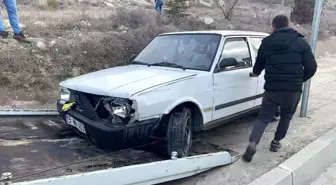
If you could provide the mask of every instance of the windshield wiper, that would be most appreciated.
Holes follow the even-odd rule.
[[[150,66],[164,66],[173,67],[180,68],[184,70],[186,70],[186,68],[184,66],[173,63],[165,62],[158,62],[160,63],[155,63]]]
[[[129,64],[134,64],[145,65],[150,66],[151,64],[144,62],[138,61],[134,61]]]

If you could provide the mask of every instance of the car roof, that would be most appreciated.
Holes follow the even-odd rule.
[[[159,35],[167,35],[184,34],[219,34],[223,36],[260,36],[264,37],[269,35],[268,33],[260,32],[245,31],[233,30],[211,30],[207,31],[191,31],[173,32],[163,33]]]

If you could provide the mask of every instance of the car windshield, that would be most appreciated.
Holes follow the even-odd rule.
[[[221,36],[213,34],[175,34],[170,35],[164,35],[158,36],[154,39],[150,43],[133,61],[134,64],[144,64],[149,66],[154,65],[180,68],[187,69],[203,70],[207,71],[210,70],[212,64],[220,41]]]

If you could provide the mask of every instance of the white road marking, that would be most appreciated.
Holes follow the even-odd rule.
[[[51,120],[47,120],[49,121],[43,121],[43,125],[44,124],[50,127],[54,127],[58,129],[61,129],[62,128],[61,125],[60,125],[55,122]]]
[[[30,122],[25,122],[21,123],[28,127],[32,130],[34,130],[38,129],[35,125]]]
[[[3,126],[5,127],[0,127],[0,131],[14,131],[19,129],[15,127],[7,127]]]
[[[70,138],[68,139],[35,139],[17,140],[6,140],[0,139],[0,146],[7,147],[12,146],[27,145],[38,142],[46,142],[50,143],[65,142],[72,142],[77,141],[82,139],[78,138]]]

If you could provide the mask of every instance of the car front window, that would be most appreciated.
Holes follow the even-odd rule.
[[[210,70],[212,64],[220,41],[221,37],[220,35],[212,34],[174,34],[170,35],[165,35],[157,36],[138,56],[134,59],[134,63],[142,63],[148,65],[154,65],[172,67],[179,67],[187,69],[203,70],[207,71]]]

